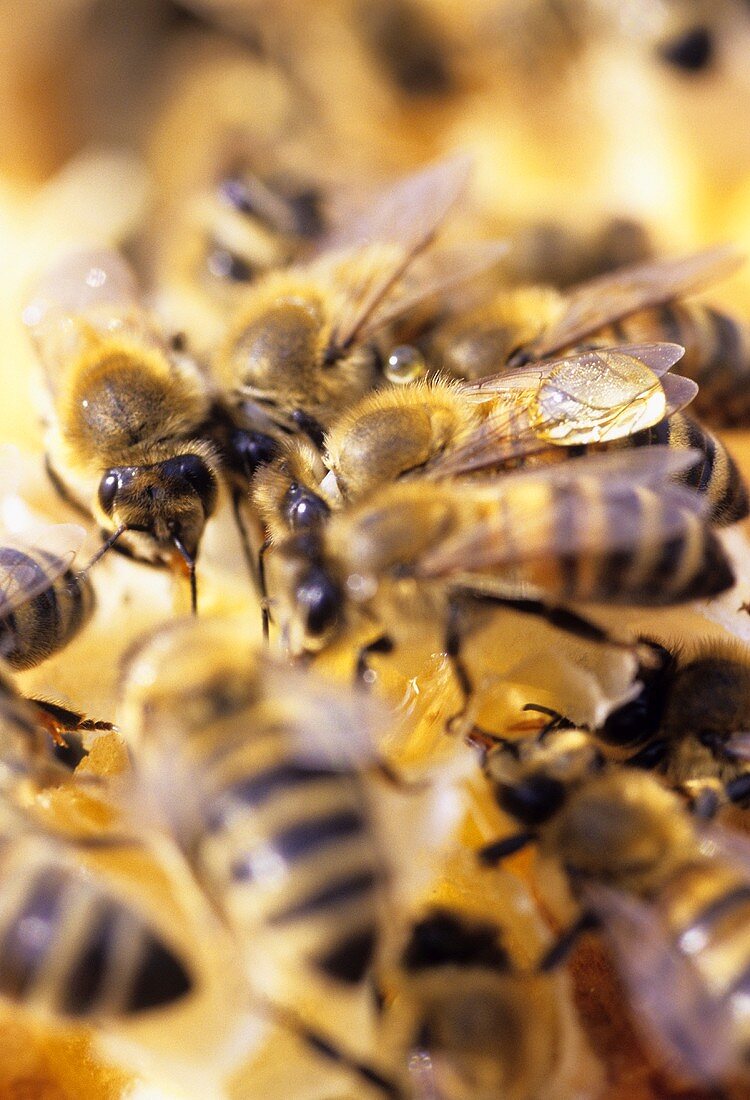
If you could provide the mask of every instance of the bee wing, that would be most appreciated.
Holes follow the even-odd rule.
[[[346,349],[358,338],[363,338],[381,323],[378,311],[416,256],[429,246],[447,214],[463,192],[471,172],[471,159],[461,156],[441,162],[403,180],[383,195],[368,213],[355,221],[350,227],[329,237],[319,262],[328,267],[333,262],[343,283],[339,313],[331,337],[331,349]]]
[[[680,411],[690,404],[698,393],[699,387],[693,380],[679,375],[667,374],[660,380],[665,394],[666,404],[665,419]]]
[[[56,579],[70,567],[86,536],[85,530],[76,524],[48,524],[34,523],[24,527],[22,535],[16,531],[0,532],[0,617],[4,617],[48,589]]]
[[[485,419],[462,435],[429,467],[430,476],[454,476],[503,463],[512,459],[532,455],[552,447],[611,442],[633,434],[662,420],[670,411],[666,393],[660,378],[683,353],[679,345],[655,344],[589,351],[518,371],[512,371],[460,388],[469,398],[495,396],[499,399]],[[687,398],[690,385],[681,389],[679,382],[671,390],[676,404]]]
[[[411,267],[407,278],[394,296],[389,296],[378,310],[374,320],[376,327],[384,326],[404,315],[422,302],[469,282],[493,268],[508,253],[509,243],[504,241],[478,242],[432,251],[429,256],[417,259]]]
[[[564,311],[531,346],[532,357],[543,358],[572,345],[600,329],[644,308],[659,305],[695,292],[707,285],[731,274],[745,261],[733,246],[725,245],[710,248],[679,259],[653,261],[623,268],[583,283],[568,295]]]
[[[645,1037],[658,1044],[667,1058],[697,1081],[712,1082],[724,1077],[732,1068],[737,1055],[731,1047],[732,1020],[729,1003],[713,996],[687,955],[677,949],[654,909],[637,899],[599,884],[588,884],[584,891],[584,900],[601,919],[605,936],[612,950],[620,974],[632,999],[634,1020],[643,1026]]]
[[[465,524],[420,560],[418,575],[426,579],[522,566],[537,559],[589,552],[601,554],[623,551],[655,543],[661,545],[685,531],[692,518],[706,511],[704,495],[680,485],[666,483],[658,489],[658,522],[643,525],[644,493],[657,490],[636,487],[624,477],[610,478],[597,470],[598,455],[568,465],[587,464],[586,469],[566,475],[562,468],[521,475],[525,488],[523,495],[514,491],[512,503],[502,498],[521,483],[512,475],[500,478],[495,484],[453,483],[451,492],[459,492],[462,505],[467,509]],[[571,522],[552,525],[548,508],[541,505],[532,485],[535,480],[548,504],[546,491],[550,483],[572,490],[569,505]],[[606,518],[617,515],[616,524]],[[591,519],[599,514],[601,523]]]
[[[99,248],[74,251],[65,255],[48,269],[37,282],[24,308],[22,317],[53,390],[61,367],[85,345],[88,327],[89,335],[143,330],[145,326],[139,305],[139,293],[135,277],[126,261],[116,251]]]

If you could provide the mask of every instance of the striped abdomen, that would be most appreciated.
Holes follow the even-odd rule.
[[[53,555],[36,548],[0,547],[0,654],[14,669],[22,670],[34,667],[67,645],[76,635],[89,618],[94,608],[94,592],[87,575],[69,569]],[[24,592],[30,592],[28,598],[24,600]]]
[[[732,457],[719,439],[689,416],[682,413],[676,413],[671,417],[650,428],[635,434],[622,444],[635,447],[665,444],[677,450],[692,448],[698,449],[703,457],[692,467],[679,476],[678,481],[706,494],[710,505],[709,517],[712,523],[721,526],[732,524],[747,517],[750,511],[750,503],[746,484]]]
[[[79,868],[32,841],[19,841],[0,872],[0,995],[23,1004],[38,1006],[57,1016],[113,1019],[168,1005],[188,994],[193,982],[182,962],[137,913],[100,887],[91,876],[83,876]]]
[[[681,302],[667,304],[638,312],[594,334],[590,339],[594,343],[601,341],[610,344],[667,341],[682,344],[687,350],[676,371],[694,380],[701,387],[693,405],[697,414],[718,427],[748,426],[750,422],[750,327],[722,312],[699,303]]]
[[[559,599],[639,605],[667,605],[715,595],[734,584],[733,574],[718,539],[702,519],[666,490],[657,493],[643,486],[624,487],[604,492],[601,483],[582,481],[568,485],[546,485],[546,505],[537,500],[510,501],[506,513],[506,538],[516,543],[515,562],[522,576]],[[546,536],[537,535],[539,550],[533,554],[521,534],[529,523],[523,513],[531,507],[545,517]],[[515,493],[523,498],[524,486],[519,486]]]
[[[199,876],[219,900],[239,935],[250,944],[257,929],[271,934],[282,955],[307,962],[330,977],[346,983],[359,982],[368,968],[375,948],[380,897],[384,877],[360,780],[353,774],[301,762],[289,749],[285,730],[254,727],[251,712],[247,723],[252,732],[249,742],[221,761],[221,772],[208,805],[207,828],[196,850]]]

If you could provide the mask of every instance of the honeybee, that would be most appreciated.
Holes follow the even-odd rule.
[[[459,656],[463,616],[473,609],[507,607],[541,617],[560,628],[596,642],[613,641],[606,631],[568,610],[547,602],[548,597],[573,601],[667,604],[716,594],[733,584],[732,572],[716,537],[701,519],[701,495],[663,480],[686,460],[664,448],[654,448],[581,458],[561,465],[510,473],[497,480],[417,481],[385,486],[360,503],[333,513],[320,531],[291,536],[267,554],[270,607],[285,646],[294,655],[319,651],[352,622],[393,623],[405,631],[425,622],[445,623],[444,645],[467,695],[471,682]]]
[[[750,657],[746,646],[734,639],[705,641],[691,646],[668,647],[643,638],[654,654],[647,667],[641,668],[636,676],[642,685],[636,697],[611,712],[597,736],[607,744],[633,750],[625,763],[659,772],[667,782],[687,796],[700,816],[712,816],[726,801],[742,806],[750,805],[750,780],[748,732],[750,725]]]
[[[215,362],[217,378],[238,405],[260,405],[287,430],[301,430],[320,446],[326,426],[353,402],[385,380],[408,381],[426,373],[426,365],[419,355],[406,364],[398,355],[390,365],[385,362],[377,338],[384,329],[421,303],[496,263],[506,246],[495,242],[450,250],[417,263],[466,185],[470,166],[466,158],[456,158],[407,178],[375,202],[368,215],[358,219],[349,228],[330,235],[318,260],[271,274],[250,288],[244,306],[238,310]]]
[[[401,976],[394,1003],[385,1007],[386,1015],[398,1016],[402,1047],[411,1054],[409,1065],[415,1094],[493,1100],[500,1095],[511,1100],[533,1100],[543,1095],[559,1059],[562,1041],[561,1022],[549,976],[517,973],[503,945],[499,928],[486,922],[470,919],[456,909],[434,908],[414,922],[400,960]]]
[[[680,299],[733,272],[743,260],[729,246],[712,248],[678,260],[656,260],[623,268],[589,280],[563,294],[551,287],[530,287],[502,293],[486,306],[467,312],[438,329],[432,341],[430,356],[445,370],[454,375],[476,379],[495,371],[499,362],[515,366],[556,354],[585,342],[589,345],[635,343],[665,340],[681,343],[687,350],[680,367],[699,387],[695,408],[699,415],[720,426],[740,425],[748,418],[745,389],[750,341],[745,324],[700,303],[684,302]]]
[[[65,497],[96,519],[107,536],[102,551],[121,541],[138,558],[165,563],[182,560],[190,576],[192,603],[196,605],[195,562],[203,530],[218,501],[217,464],[213,449],[199,434],[209,410],[208,384],[193,363],[184,356],[172,355],[142,309],[133,275],[117,253],[85,250],[64,258],[42,279],[23,314],[43,369],[51,400],[46,437],[48,467],[54,483]]]
[[[748,1070],[750,1027],[745,991],[750,942],[748,919],[750,863],[744,838],[734,838],[718,830],[702,832],[675,795],[647,773],[605,765],[589,734],[569,729],[542,738],[502,743],[488,750],[484,768],[500,805],[521,827],[522,832],[489,845],[481,855],[488,865],[534,841],[541,855],[559,867],[584,914],[546,955],[542,969],[557,965],[583,929],[595,921],[602,929],[633,1001],[635,1022],[642,1025],[644,1037],[694,1080],[717,1084],[730,1075]]]
[[[263,177],[243,166],[228,168],[214,184],[187,200],[178,232],[169,232],[163,277],[169,282],[185,280],[191,288],[200,288],[220,307],[235,306],[247,285],[268,271],[284,267],[309,255],[329,226],[324,191],[313,182],[278,173]]]
[[[56,1017],[110,1021],[169,1006],[187,995],[194,984],[188,964],[179,957],[169,938],[150,918],[96,875],[83,873],[75,842],[52,837],[4,800],[0,801],[0,892],[3,898],[0,919],[4,947],[0,961],[0,996]]]
[[[294,982],[312,972],[346,988],[359,984],[370,966],[378,939],[386,868],[378,847],[364,783],[357,770],[372,735],[372,710],[368,701],[293,670],[254,647],[244,626],[218,620],[174,622],[146,639],[129,656],[124,666],[122,720],[133,735],[136,761],[145,790],[154,790],[166,813],[170,834],[176,838],[204,889],[215,900],[251,961],[252,979],[262,986],[262,975],[272,965],[288,970]]]
[[[621,439],[670,415],[694,394],[694,384],[666,373],[683,353],[678,345],[656,344],[588,351],[566,358],[535,364],[525,370],[504,371],[472,384],[435,381],[385,389],[365,397],[339,419],[326,437],[324,460],[334,476],[337,490],[348,501],[357,501],[379,486],[409,473],[431,479],[454,477],[550,454],[572,447]]]

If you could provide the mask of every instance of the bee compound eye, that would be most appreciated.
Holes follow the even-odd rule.
[[[399,345],[393,349],[388,358],[384,370],[385,376],[391,383],[404,384],[416,381],[424,377],[427,372],[427,363],[421,352],[415,347],[411,345]]]
[[[329,516],[330,510],[325,501],[310,491],[299,489],[290,489],[287,508],[289,521],[294,530],[304,530],[317,527]]]
[[[338,585],[323,569],[313,568],[307,572],[298,588],[297,595],[298,604],[304,615],[307,634],[313,637],[322,637],[337,621],[341,604],[341,592]]]
[[[105,473],[100,482],[98,494],[99,502],[102,509],[106,515],[111,516],[115,500],[120,484],[120,478],[116,472],[110,470]]]
[[[162,469],[165,476],[185,480],[199,498],[202,503],[207,514],[212,511],[216,501],[217,493],[216,476],[201,456],[192,454],[186,454],[164,462]]]

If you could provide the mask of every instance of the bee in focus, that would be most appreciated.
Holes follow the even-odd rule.
[[[217,462],[212,448],[199,435],[210,405],[207,383],[191,360],[171,352],[144,312],[133,277],[125,262],[115,253],[89,250],[66,257],[44,276],[23,314],[41,363],[50,399],[46,428],[47,462],[52,480],[66,499],[96,519],[107,537],[103,550],[119,542],[137,558],[170,564],[180,560],[190,575],[192,602],[196,606],[195,563],[204,527],[217,505]]]
[[[486,922],[468,918],[458,910],[439,908],[429,910],[413,924],[401,956],[394,1001],[385,1008],[387,1023],[392,1016],[401,1049],[407,1052],[412,1086],[417,1095],[449,1096],[454,1100],[493,1100],[500,1096],[513,1100],[533,1100],[543,1095],[556,1069],[563,1040],[557,995],[549,976],[517,972],[503,945],[500,928]]]
[[[695,385],[667,372],[683,353],[677,345],[657,344],[603,349],[536,364],[524,370],[504,371],[473,384],[435,381],[383,389],[362,399],[338,420],[326,436],[323,460],[335,479],[335,490],[347,501],[358,501],[378,487],[407,475],[432,480],[464,476],[474,473],[564,456],[566,449],[624,439],[670,416],[695,393]]]
[[[675,795],[647,773],[606,765],[588,732],[568,729],[540,737],[500,743],[488,751],[484,767],[500,807],[520,825],[521,832],[489,845],[481,854],[488,865],[534,841],[540,856],[561,870],[583,914],[548,953],[541,969],[556,967],[584,929],[599,924],[610,947],[633,1004],[635,1022],[642,1026],[645,1039],[693,1080],[710,1085],[750,1069],[750,1022],[746,993],[750,946],[749,920],[750,866],[745,839],[714,830],[702,833]]]
[[[692,645],[668,647],[643,638],[654,654],[649,664],[636,674],[641,686],[636,697],[612,711],[601,729],[595,731],[598,738],[607,744],[632,751],[625,764],[657,771],[671,786],[686,794],[698,815],[710,817],[727,801],[744,807],[750,805],[750,745],[747,740],[750,723],[750,656],[746,646],[738,640],[709,640]]]
[[[83,873],[76,842],[53,838],[3,800],[0,804],[0,933],[4,945],[0,962],[0,996],[53,1017],[102,1022],[121,1020],[152,1010],[163,1009],[186,997],[194,983],[189,969],[161,928],[97,874]]]
[[[372,643],[388,653],[398,633],[443,623],[443,643],[467,696],[472,686],[459,654],[466,615],[503,606],[537,616],[562,629],[594,642],[615,641],[605,630],[549,600],[666,605],[716,594],[733,584],[732,572],[716,537],[700,516],[704,506],[699,494],[663,480],[686,460],[662,447],[582,458],[559,465],[511,473],[493,481],[466,479],[386,485],[357,504],[333,513],[321,530],[290,537],[267,553],[269,604],[286,648],[294,655],[321,650],[351,625],[379,624],[388,631]]]
[[[409,314],[409,324],[418,324],[419,306],[460,282],[468,280],[498,260],[506,246],[490,243],[428,256],[418,262],[467,183],[469,165],[465,159],[458,158],[411,176],[375,201],[369,213],[327,239],[325,248],[314,262],[271,274],[251,287],[215,359],[216,375],[233,402],[240,408],[259,405],[285,429],[305,433],[319,446],[331,421],[361,396],[386,380],[409,381],[426,373],[426,365],[419,354],[386,361],[382,336],[387,330],[393,346],[393,323]]]
[[[699,416],[721,427],[742,424],[747,418],[746,380],[750,361],[750,335],[744,322],[705,305],[681,299],[736,270],[742,259],[730,247],[717,247],[676,260],[657,260],[622,268],[583,283],[563,293],[550,286],[526,287],[501,292],[488,304],[466,312],[438,327],[431,338],[429,359],[454,376],[478,379],[497,370],[497,364],[521,365],[580,346],[669,341],[680,343],[686,350],[680,369],[700,386],[695,408]]]

